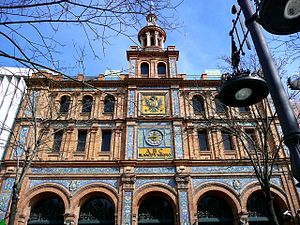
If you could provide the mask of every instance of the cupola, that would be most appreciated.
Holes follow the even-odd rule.
[[[158,26],[157,25],[157,18],[155,14],[151,13],[146,17],[147,22],[147,26],[143,27],[138,34],[138,39],[142,48],[146,50],[152,50],[156,49],[159,50],[163,50],[164,46],[164,42],[166,41],[166,33],[163,29]]]

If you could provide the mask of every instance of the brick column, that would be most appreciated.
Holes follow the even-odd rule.
[[[189,202],[188,197],[188,189],[189,179],[189,175],[185,174],[177,174],[175,178],[177,184],[177,188],[179,203],[179,208],[180,224],[183,225],[191,225],[190,218]]]
[[[134,185],[136,178],[134,174],[130,174],[126,173],[122,175],[121,180],[122,185],[123,189],[123,202],[122,209],[123,207],[122,214],[122,225],[132,225],[132,201],[133,195]]]

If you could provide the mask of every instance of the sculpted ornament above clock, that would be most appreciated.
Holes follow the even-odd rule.
[[[147,114],[162,115],[166,113],[165,98],[165,96],[163,95],[142,95],[142,112],[143,114]]]

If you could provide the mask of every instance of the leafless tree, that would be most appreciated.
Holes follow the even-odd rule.
[[[0,53],[0,59],[12,60],[19,66],[37,69],[50,69],[64,73],[68,66],[61,64],[59,56],[65,51],[69,52],[73,50],[74,60],[74,66],[83,65],[82,58],[82,48],[89,52],[90,58],[99,58],[101,53],[109,43],[110,38],[120,35],[124,35],[133,41],[132,37],[136,32],[144,23],[145,15],[151,11],[157,15],[161,26],[166,29],[174,29],[177,25],[174,19],[176,13],[175,8],[181,3],[170,0],[159,0],[155,1],[141,0],[133,0],[119,1],[111,0],[105,1],[97,0],[93,1],[75,0],[35,0],[31,1],[27,0],[20,1],[12,0],[3,0],[0,5],[0,38],[1,42]],[[75,37],[78,35],[86,40],[84,45],[77,43]],[[70,30],[68,37],[62,37],[62,31],[67,29]],[[67,45],[69,40],[73,40],[73,46]]]

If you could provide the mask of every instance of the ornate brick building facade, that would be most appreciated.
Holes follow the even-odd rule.
[[[60,76],[44,72],[36,73],[27,81],[28,91],[31,96],[28,101],[24,101],[19,113],[10,145],[6,151],[1,171],[1,208],[7,210],[15,176],[17,162],[29,151],[38,150],[21,188],[16,224],[114,224],[125,225],[159,224],[163,225],[221,224],[268,224],[268,218],[261,195],[259,184],[239,138],[231,135],[224,127],[228,126],[230,121],[238,121],[240,128],[253,137],[259,132],[256,128],[258,110],[253,106],[246,108],[227,108],[215,99],[220,79],[210,79],[204,74],[200,80],[188,80],[184,74],[179,74],[177,70],[179,51],[173,46],[164,47],[167,33],[156,24],[156,15],[150,14],[147,18],[148,23],[138,34],[141,47],[133,46],[126,52],[130,67],[128,74],[113,73],[102,75],[94,79],[78,75],[77,80],[66,80]],[[271,186],[277,213],[282,224],[298,224],[299,190],[295,187],[286,158],[285,152],[281,149],[271,180]],[[271,126],[269,143],[272,148],[280,142],[275,121]],[[288,210],[292,216],[291,221],[283,222],[281,215]],[[270,117],[271,113],[269,105],[262,104]],[[0,216],[5,217],[5,210]],[[252,139],[259,141],[258,137]]]

